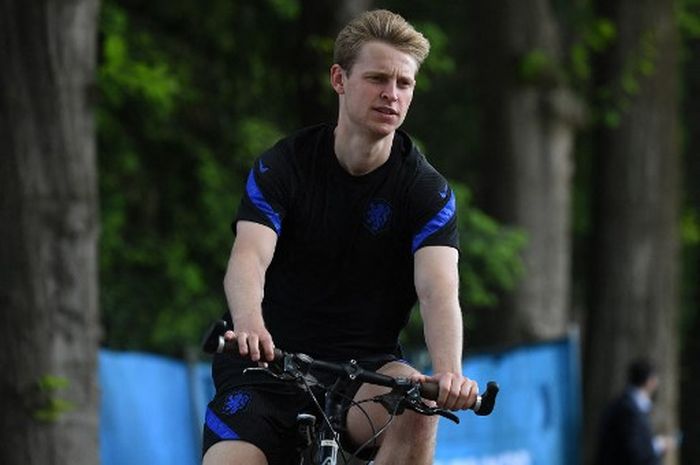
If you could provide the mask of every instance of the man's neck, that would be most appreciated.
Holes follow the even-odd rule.
[[[390,157],[394,134],[392,133],[381,138],[373,137],[369,135],[348,130],[339,124],[334,131],[335,137],[334,148],[337,159],[341,166],[349,173],[354,176],[360,176],[368,173],[376,169],[385,163]]]

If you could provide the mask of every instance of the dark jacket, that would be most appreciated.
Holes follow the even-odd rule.
[[[632,390],[627,390],[624,394],[611,403],[604,413],[600,430],[597,465],[660,465],[660,458],[653,447],[653,432],[649,413],[641,410],[635,399]]]

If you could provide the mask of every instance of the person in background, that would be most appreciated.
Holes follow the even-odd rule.
[[[641,359],[630,364],[628,368],[628,386],[620,396],[613,400],[604,413],[600,427],[599,446],[596,465],[660,465],[665,452],[670,448],[676,446],[676,441],[670,436],[654,435],[651,420],[651,413],[654,395],[659,385],[659,380],[655,367],[649,360]]]

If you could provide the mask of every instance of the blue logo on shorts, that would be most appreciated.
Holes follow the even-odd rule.
[[[377,234],[383,231],[388,225],[391,217],[392,209],[388,202],[380,199],[374,199],[369,204],[364,219],[364,224],[373,234]]]
[[[251,395],[249,393],[242,391],[238,391],[231,394],[226,397],[223,409],[223,412],[228,415],[233,415],[238,412],[246,408],[249,403],[251,399]]]

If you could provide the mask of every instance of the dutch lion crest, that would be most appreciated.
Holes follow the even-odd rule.
[[[364,225],[371,233],[376,235],[386,229],[390,221],[392,210],[388,202],[381,199],[374,199],[369,204],[364,217]]]

